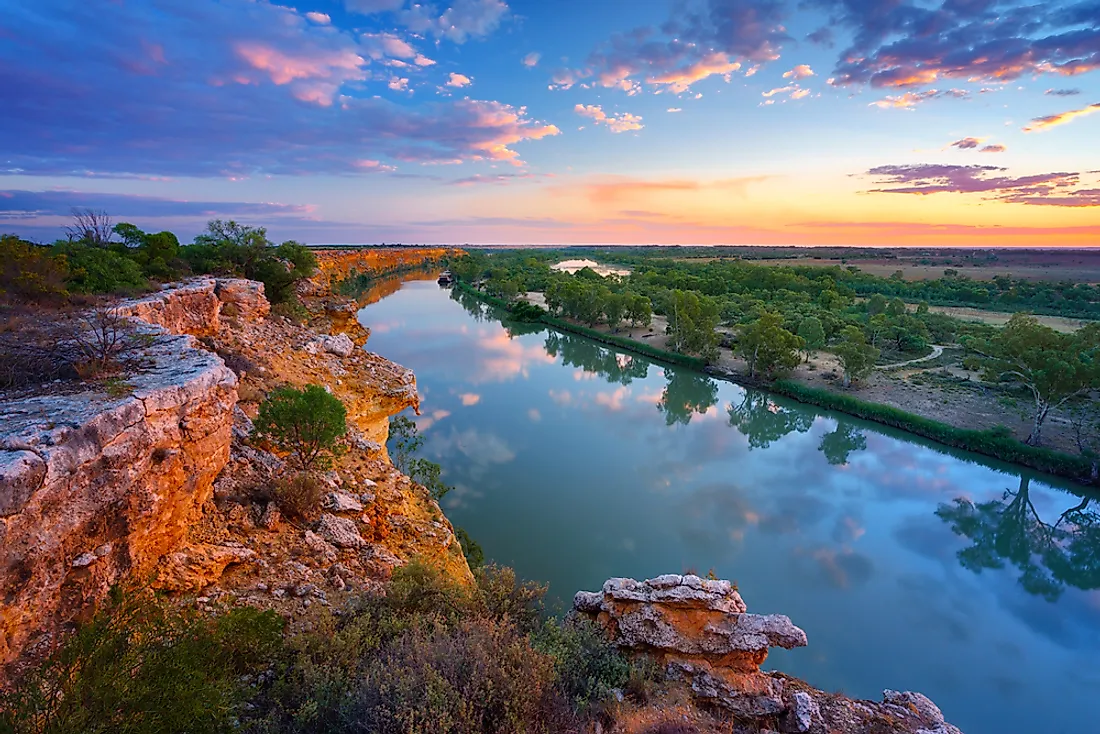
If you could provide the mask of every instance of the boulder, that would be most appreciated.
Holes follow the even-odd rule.
[[[216,280],[214,293],[221,304],[221,313],[227,315],[232,312],[235,317],[248,321],[257,321],[267,316],[270,312],[270,305],[265,296],[265,291],[263,282],[241,279],[220,278]]]
[[[353,352],[355,348],[355,344],[347,334],[342,333],[332,336],[323,336],[318,339],[320,347],[325,351],[340,357],[349,357]]]
[[[317,534],[327,542],[341,548],[359,548],[365,543],[354,520],[325,513],[321,518],[317,527]]]
[[[323,499],[322,503],[324,508],[329,511],[338,513],[347,512],[360,512],[364,509],[362,503],[355,497],[347,493],[339,491],[334,491],[327,494]]]

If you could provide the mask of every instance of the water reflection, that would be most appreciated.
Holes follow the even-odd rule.
[[[370,348],[415,370],[427,417],[451,413],[425,430],[426,448],[446,469],[448,516],[480,542],[489,557],[550,585],[550,598],[567,602],[579,588],[596,588],[610,575],[646,576],[690,569],[736,579],[754,611],[788,614],[810,634],[809,650],[774,652],[768,664],[824,687],[875,697],[885,685],[926,692],[968,734],[1080,731],[1080,711],[1091,710],[1100,681],[1100,510],[1065,484],[1042,478],[1021,481],[1018,469],[885,428],[616,351],[578,336],[500,320],[501,313],[466,295],[419,281],[361,312],[364,325],[396,324],[373,332]]]
[[[753,390],[746,390],[741,401],[728,406],[729,423],[747,437],[750,448],[765,449],[778,440],[793,432],[807,432],[813,424],[813,414],[803,410],[793,410],[780,406],[766,393]]]
[[[1023,476],[1016,491],[1006,490],[1001,498],[976,503],[968,498],[956,498],[952,504],[942,504],[935,513],[950,525],[955,533],[968,539],[973,544],[956,554],[962,566],[977,573],[987,569],[1002,569],[1009,563],[1019,571],[1019,584],[1029,593],[1054,601],[1060,598],[1066,586],[1087,590],[1100,588],[1100,513],[1090,506],[1092,497],[1084,497],[1075,505],[1062,512],[1053,523],[1044,520],[1030,498],[1030,477]]]

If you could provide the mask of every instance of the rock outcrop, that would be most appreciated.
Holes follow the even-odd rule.
[[[421,266],[428,267],[439,263],[445,258],[463,252],[455,248],[368,248],[349,250],[315,250],[318,261],[317,273],[311,279],[316,294],[330,293],[335,285],[356,275],[365,275],[376,277]]]
[[[873,734],[887,731],[902,734],[959,734],[931,701],[919,693],[886,691],[882,702],[859,701],[817,690],[794,678],[759,670],[771,647],[795,648],[807,645],[806,634],[783,615],[751,615],[737,590],[727,581],[671,574],[640,582],[623,578],[608,579],[601,592],[578,592],[573,600],[575,613],[594,619],[616,645],[633,653],[649,655],[659,663],[671,679],[685,682],[697,702],[721,710],[738,721],[751,722],[754,732],[773,728],[794,734]]]
[[[75,393],[42,395],[0,402],[0,593],[0,662],[10,662],[34,637],[48,635],[106,593],[110,586],[126,577],[139,578],[151,574],[159,560],[177,547],[211,495],[213,482],[228,460],[233,408],[237,400],[237,379],[218,356],[197,347],[195,337],[170,335],[163,327],[143,326],[148,342],[141,355],[144,367],[113,387],[116,397],[89,386]],[[139,307],[173,321],[190,319],[172,305]],[[206,309],[204,291],[187,291],[187,300]]]

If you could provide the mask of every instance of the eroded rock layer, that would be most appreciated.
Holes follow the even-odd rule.
[[[755,731],[778,728],[781,732],[820,734],[874,734],[887,731],[899,734],[960,734],[959,730],[946,722],[939,708],[920,693],[885,691],[883,702],[858,701],[818,690],[795,678],[759,670],[771,647],[795,648],[807,645],[806,634],[783,615],[751,615],[737,590],[728,581],[670,574],[643,581],[621,578],[608,579],[601,592],[578,592],[574,599],[574,611],[594,619],[616,645],[631,652],[653,656],[673,680],[684,680],[698,703],[722,710]]]

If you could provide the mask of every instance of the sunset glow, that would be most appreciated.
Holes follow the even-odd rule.
[[[1059,0],[1043,5],[1042,18],[1018,0],[903,0],[888,4],[863,0],[632,0],[534,2],[525,0],[306,0],[287,6],[264,0],[73,3],[62,0],[0,0],[0,82],[8,105],[0,127],[0,212],[5,230],[44,242],[58,238],[73,206],[100,209],[148,230],[172,229],[188,240],[215,216],[268,227],[273,238],[319,243],[571,244],[586,243],[1100,246],[1100,96],[1100,15],[1094,2]]]

